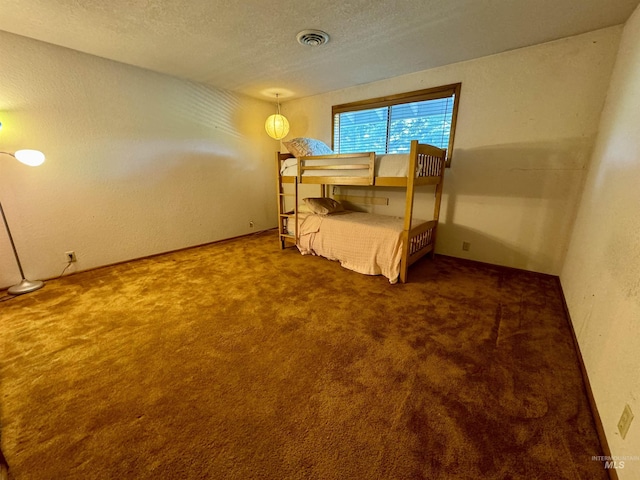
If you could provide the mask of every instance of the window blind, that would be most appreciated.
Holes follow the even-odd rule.
[[[350,111],[348,105],[335,107],[334,117],[333,148],[336,153],[348,153],[373,151],[377,154],[394,153],[408,153],[410,149],[410,141],[416,139],[421,142],[437,146],[444,149],[449,149],[455,106],[455,90],[450,89],[437,96],[430,90],[427,99],[415,100],[415,96],[407,98],[374,99],[375,108],[367,108],[366,102],[357,102]],[[387,105],[378,106],[382,103]]]

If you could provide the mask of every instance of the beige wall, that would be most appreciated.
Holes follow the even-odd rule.
[[[591,152],[619,40],[621,26],[558,41],[374,83],[285,103],[283,109],[293,127],[287,138],[309,136],[331,142],[331,105],[339,104],[462,81],[461,99],[452,168],[446,172],[441,223],[437,248],[438,253],[558,275],[564,258],[583,180],[584,169]],[[402,196],[392,191],[378,193],[392,199],[391,207],[376,207],[380,213],[402,214]],[[432,194],[421,195],[416,215],[428,218]],[[468,253],[461,250],[463,240],[472,243]]]
[[[626,24],[601,121],[600,128],[565,264],[561,274],[561,282],[608,441],[614,455],[640,456],[640,6]],[[626,403],[636,414],[626,439],[622,440],[617,430],[617,423]],[[640,460],[625,462],[625,468],[617,470],[621,479],[640,479]]]
[[[0,194],[27,277],[44,279],[60,275],[65,265],[64,251],[76,250],[78,261],[74,268],[85,269],[240,235],[276,226],[273,154],[278,145],[263,132],[264,119],[274,111],[271,104],[21,37],[0,31],[0,122],[0,151],[9,151],[29,147],[42,150],[48,157],[43,167],[28,168],[6,156],[0,157]],[[10,286],[20,278],[3,228],[0,237],[0,287]],[[249,229],[249,220],[255,221],[255,230]]]

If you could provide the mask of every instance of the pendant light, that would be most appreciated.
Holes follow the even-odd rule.
[[[265,129],[268,135],[274,139],[279,140],[285,137],[289,132],[289,123],[286,117],[282,116],[280,112],[280,107],[278,99],[279,94],[276,93],[277,109],[277,113],[269,116],[265,123]]]

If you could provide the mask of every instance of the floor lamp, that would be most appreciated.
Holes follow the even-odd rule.
[[[31,281],[26,279],[22,267],[15,245],[1,202],[0,203],[0,211],[13,251],[22,278],[21,282],[11,287],[7,290],[10,295],[18,295],[28,293],[39,289],[44,286],[44,282],[40,281]],[[0,152],[0,154],[6,154],[12,156],[22,163],[31,166],[36,166],[41,165],[46,158],[42,152],[35,150],[19,150],[14,153],[4,152]]]

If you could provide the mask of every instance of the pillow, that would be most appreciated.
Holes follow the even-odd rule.
[[[299,214],[303,214],[314,213],[311,209],[307,204],[301,204],[300,206],[299,204],[297,211]]]
[[[289,141],[283,142],[288,151],[296,157],[312,156],[317,155],[328,155],[334,153],[326,144],[319,140],[310,138],[299,137]]]
[[[303,200],[313,213],[323,215],[328,215],[330,214],[344,211],[344,208],[342,204],[334,199],[326,197],[322,197],[318,198],[304,198]]]

